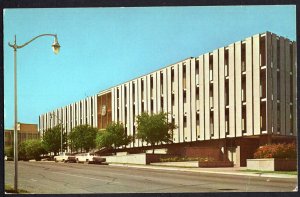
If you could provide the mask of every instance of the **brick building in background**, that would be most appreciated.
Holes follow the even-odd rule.
[[[27,140],[34,139],[39,139],[40,137],[38,130],[38,125],[36,124],[18,123],[18,128],[17,126],[18,132],[18,142],[19,144]],[[9,146],[13,146],[14,136],[14,130],[12,129],[7,129],[3,132],[5,133],[4,135],[5,147]]]
[[[188,156],[200,156],[209,152],[213,155],[219,154],[232,161],[238,166],[246,166],[246,158],[252,158],[256,148],[266,143],[295,141],[297,133],[296,88],[297,65],[296,54],[296,42],[269,32],[255,35],[196,57],[191,57],[148,74],[110,88],[95,95],[39,116],[39,130],[42,132],[60,123],[57,118],[50,119],[50,114],[54,113],[63,123],[65,132],[69,133],[76,125],[88,124],[103,130],[112,121],[124,123],[126,134],[134,136],[134,141],[128,145],[127,151],[145,149],[149,146],[135,138],[137,132],[135,120],[136,116],[143,112],[156,113],[163,111],[168,113],[168,121],[173,122],[179,127],[173,131],[173,145],[161,145],[157,147],[165,147]]]

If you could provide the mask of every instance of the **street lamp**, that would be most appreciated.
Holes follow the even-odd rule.
[[[60,122],[61,126],[61,147],[60,151],[63,152],[63,125],[61,120],[53,113],[51,114],[50,115],[50,119],[52,119],[52,116],[56,116],[57,120]]]
[[[50,36],[54,37],[54,43],[52,44],[52,48],[55,54],[58,54],[60,47],[60,46],[57,39],[57,35],[55,34],[42,34],[33,38],[27,42],[22,45],[17,45],[16,40],[16,36],[15,34],[14,44],[11,44],[9,41],[8,45],[14,49],[14,162],[15,166],[14,185],[14,190],[17,191],[18,189],[18,142],[17,123],[17,76],[17,49],[23,48],[24,47],[36,39],[43,36]]]

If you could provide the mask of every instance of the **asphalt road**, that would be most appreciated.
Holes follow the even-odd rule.
[[[36,194],[56,194],[91,193],[144,193],[203,192],[291,192],[297,183],[297,179],[287,179],[245,176],[214,174],[195,172],[171,171],[165,170],[138,168],[132,168],[117,166],[111,166],[87,164],[40,162],[27,162],[19,161],[19,188],[24,189]],[[14,175],[14,166],[13,161],[5,161],[5,183],[13,185]]]

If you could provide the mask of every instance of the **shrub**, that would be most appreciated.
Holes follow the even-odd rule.
[[[14,155],[14,148],[11,146],[7,146],[9,147],[5,147],[4,152],[7,157],[13,157]]]
[[[292,159],[296,159],[297,155],[296,148],[296,144],[294,143],[290,143],[288,144],[285,143],[281,144],[272,144],[259,147],[254,154],[254,158],[277,158]]]

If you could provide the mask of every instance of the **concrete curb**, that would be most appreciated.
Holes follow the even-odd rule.
[[[108,165],[115,166],[128,167],[135,168],[139,168],[156,169],[163,170],[176,171],[180,171],[193,172],[202,173],[221,174],[229,175],[246,176],[262,177],[275,178],[296,178],[296,180],[298,176],[297,175],[279,174],[272,174],[268,173],[262,174],[264,173],[259,174],[255,172],[243,172],[235,171],[229,172],[213,171],[205,170],[202,168],[186,168],[170,167],[162,166],[140,165],[120,164],[115,164],[111,163]]]

